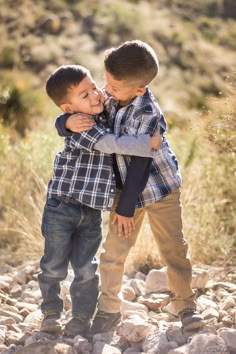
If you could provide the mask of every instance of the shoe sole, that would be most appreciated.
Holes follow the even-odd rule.
[[[88,332],[87,337],[92,338],[93,338],[94,335],[98,334],[102,334],[111,332],[115,332],[119,323],[120,323],[121,319],[121,317],[113,322],[109,329],[109,330],[101,332],[91,333],[89,330],[89,334]]]
[[[206,325],[206,323],[202,321],[198,321],[196,322],[192,322],[191,324],[183,326],[182,327],[184,331],[189,331],[202,328]]]
[[[51,334],[57,334],[62,332],[63,331],[62,326],[54,327],[46,326],[42,328],[40,328],[41,333],[42,332],[43,332]]]

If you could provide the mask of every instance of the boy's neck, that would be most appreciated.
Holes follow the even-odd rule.
[[[129,104],[138,96],[135,96],[127,102],[122,101],[118,101],[118,105],[121,107],[127,106]]]

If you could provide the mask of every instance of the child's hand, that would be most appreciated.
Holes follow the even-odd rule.
[[[81,113],[76,113],[72,115],[66,120],[65,127],[65,128],[73,132],[79,132],[79,133],[84,131],[89,130],[96,124],[95,122],[90,115],[85,114]]]
[[[153,136],[152,136],[150,140],[151,140],[151,148],[156,150],[160,148],[161,144],[162,144],[163,138],[158,129]]]
[[[128,238],[132,232],[135,228],[134,219],[133,217],[128,217],[122,216],[116,213],[113,219],[112,224],[115,224],[117,221],[118,231],[118,236],[121,237],[123,233],[124,238]]]

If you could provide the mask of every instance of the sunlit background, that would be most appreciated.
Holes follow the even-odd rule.
[[[42,241],[40,229],[42,211],[48,181],[51,175],[55,153],[63,148],[63,139],[58,137],[53,123],[60,112],[45,94],[45,82],[49,74],[59,65],[70,63],[80,64],[88,67],[99,85],[103,85],[103,51],[126,40],[139,39],[146,41],[156,50],[160,64],[160,72],[150,86],[159,102],[168,122],[169,128],[168,138],[178,157],[183,177],[182,195],[185,237],[189,241],[191,256],[194,263],[235,265],[236,190],[235,186],[236,166],[235,160],[236,142],[235,92],[236,72],[236,0],[202,0],[116,1],[112,0],[90,1],[56,0],[46,1],[20,0],[0,1],[0,187],[0,262],[19,263],[29,259],[39,259],[42,253]],[[127,262],[127,269],[140,269],[144,271],[161,265],[147,221],[143,226],[139,239]],[[104,216],[104,237],[107,230],[107,212]]]

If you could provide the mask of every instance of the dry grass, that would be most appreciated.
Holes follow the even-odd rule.
[[[185,237],[188,241],[190,253],[193,263],[213,264],[218,263],[235,265],[236,235],[236,214],[235,165],[236,143],[236,122],[235,118],[236,106],[236,90],[233,83],[228,80],[228,90],[224,92],[225,98],[209,98],[208,103],[211,109],[204,113],[193,116],[189,128],[185,127],[183,131],[173,127],[170,135],[170,139],[179,158],[183,177],[182,198],[184,231]],[[126,272],[148,268],[158,268],[161,264],[156,245],[147,220],[144,224],[138,240],[127,261]]]
[[[223,99],[217,99],[217,105],[214,98],[208,102],[213,108],[204,115],[193,116],[191,122],[185,125],[183,129],[173,123],[169,138],[174,149],[179,157],[184,181],[182,191],[184,230],[190,246],[191,256],[194,262],[211,264],[217,260],[233,261],[233,253],[235,245],[235,226],[236,222],[235,203],[236,195],[234,185],[235,133],[235,90]],[[1,139],[0,150],[3,162],[0,169],[1,189],[1,207],[0,205],[2,230],[1,241],[1,249],[11,249],[16,255],[16,261],[22,260],[27,257],[37,258],[42,251],[42,242],[40,230],[41,217],[47,182],[50,176],[55,153],[61,148],[62,140],[56,138],[53,123],[50,119],[42,125],[41,129],[29,133],[26,138],[13,145],[11,141],[13,137],[7,128],[1,128]],[[161,265],[160,258],[147,221],[143,227],[136,245],[129,255],[126,266],[126,271],[130,272],[139,269],[143,271]],[[104,220],[104,233],[106,233],[106,214]],[[51,133],[44,133],[47,129]]]
[[[44,130],[39,130],[29,133],[26,138],[20,140],[16,135],[13,137],[10,130],[6,128],[0,127],[0,134],[3,138],[0,143],[1,161],[0,176],[1,184],[0,197],[1,201],[0,208],[0,223],[1,227],[0,248],[3,250],[2,257],[11,263],[22,261],[29,258],[33,259],[38,258],[42,251],[42,241],[40,227],[43,208],[45,200],[47,183],[52,172],[52,165],[55,153],[61,149],[61,140],[56,135],[52,122],[48,121],[43,128],[46,130],[53,131],[55,134],[46,134]],[[15,143],[13,146],[10,140],[15,139]],[[8,248],[8,253],[4,252]]]
[[[29,257],[37,257],[42,250],[42,243],[40,230],[41,216],[47,183],[51,173],[54,155],[61,147],[62,141],[57,138],[52,119],[58,113],[52,104],[45,100],[44,90],[45,80],[55,67],[64,63],[77,63],[88,66],[101,86],[102,82],[102,64],[104,48],[118,44],[124,40],[139,38],[151,44],[157,52],[160,62],[160,73],[158,79],[150,85],[166,113],[170,128],[169,139],[179,159],[184,181],[182,195],[185,236],[189,241],[193,262],[213,263],[217,259],[230,261],[235,247],[235,189],[234,185],[235,147],[235,90],[225,77],[235,69],[235,22],[230,19],[222,19],[222,0],[212,0],[206,3],[202,0],[187,4],[185,0],[143,1],[116,1],[103,0],[101,7],[97,1],[66,2],[62,0],[45,1],[37,3],[29,0],[26,7],[23,0],[6,2],[0,0],[2,13],[0,26],[1,42],[0,74],[1,82],[16,83],[19,89],[25,120],[33,118],[30,125],[35,131],[26,131],[26,136],[21,141],[13,129],[2,126],[0,117],[0,155],[1,159],[0,174],[0,224],[1,228],[0,243],[0,254],[17,254],[17,261]],[[135,248],[131,252],[126,265],[127,271],[161,266],[160,260],[147,222],[145,222]],[[53,16],[61,23],[57,32],[53,32],[46,24]],[[204,114],[196,114],[196,109],[200,112],[203,106],[207,107]],[[5,91],[5,85],[0,91],[0,98]],[[11,79],[6,69],[11,69]],[[214,14],[212,4],[216,4]],[[106,227],[106,215],[103,223]],[[208,99],[213,94],[216,98]]]

